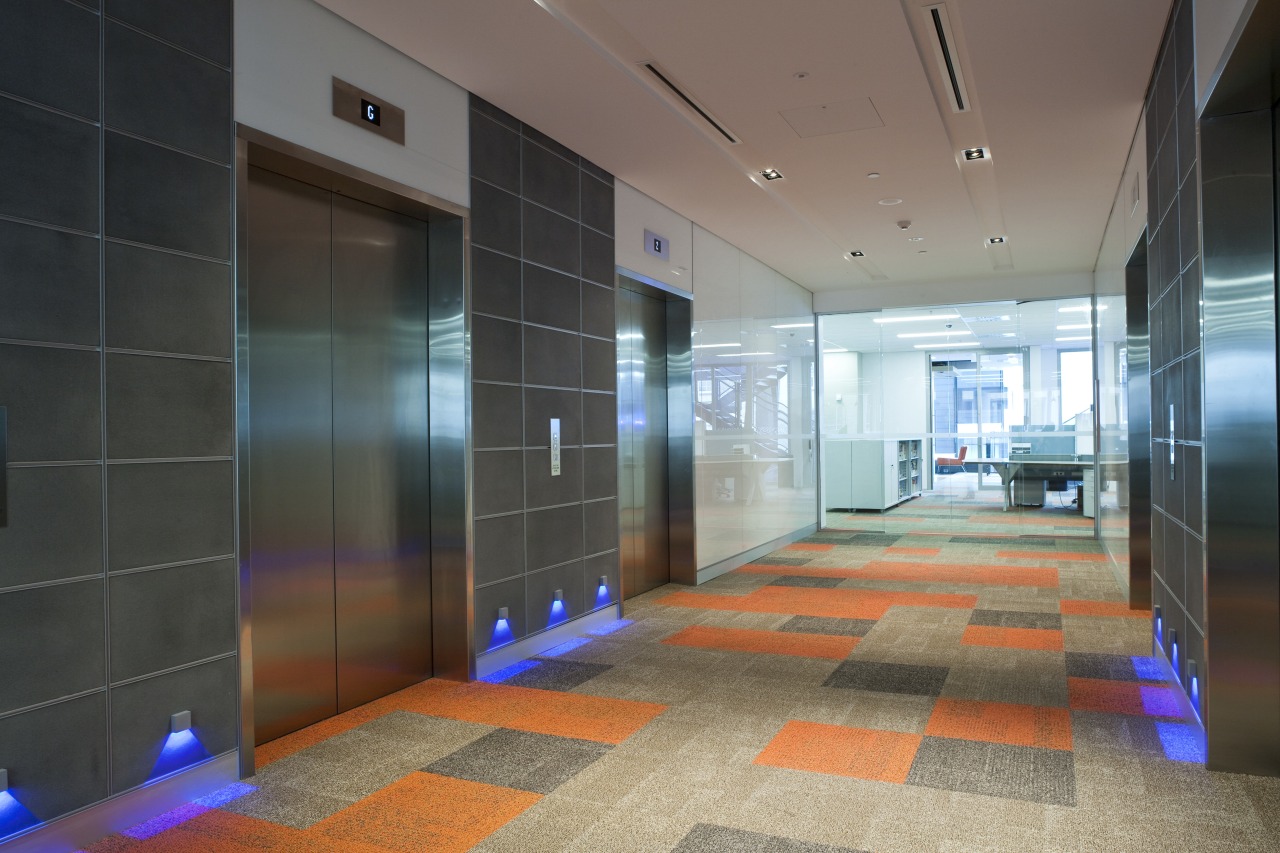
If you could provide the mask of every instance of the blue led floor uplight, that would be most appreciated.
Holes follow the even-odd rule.
[[[479,680],[490,683],[501,683],[521,673],[534,668],[540,665],[539,661],[531,659],[526,659],[515,663],[502,669],[493,672],[480,678]]]
[[[0,791],[0,839],[39,825],[41,821],[15,798],[10,791]]]
[[[589,630],[586,633],[596,636],[606,636],[633,624],[632,620],[623,619],[619,619],[613,621]]]
[[[513,631],[507,618],[499,618],[495,623],[489,648],[492,649],[513,642],[514,638]]]
[[[600,607],[610,603],[611,597],[607,585],[602,583],[598,586],[595,601],[595,606]]]
[[[1156,728],[1164,752],[1168,760],[1203,764],[1206,760],[1204,733],[1198,726],[1168,722],[1156,722]]]
[[[167,738],[148,779],[150,781],[177,771],[211,757],[209,753],[191,729],[171,733]]]
[[[1155,657],[1145,656],[1132,656],[1131,660],[1136,674],[1139,679],[1145,681],[1165,681],[1165,673],[1159,662]]]
[[[562,600],[556,600],[552,602],[548,619],[548,626],[558,624],[567,620],[567,610]]]
[[[586,637],[575,637],[548,650],[541,653],[539,657],[550,658],[558,657],[576,649],[591,642],[591,639]]]

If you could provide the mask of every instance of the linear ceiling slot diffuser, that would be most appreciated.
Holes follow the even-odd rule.
[[[925,8],[930,18],[931,28],[934,38],[934,52],[951,101],[951,106],[955,112],[966,112],[970,109],[965,81],[958,57],[954,49],[955,41],[951,28],[946,6],[941,4]]]
[[[731,144],[740,144],[740,140],[704,107],[678,85],[662,70],[653,62],[643,62],[643,67],[669,91],[677,97],[699,117]]]

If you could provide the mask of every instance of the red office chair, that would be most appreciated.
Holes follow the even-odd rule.
[[[935,474],[952,474],[965,471],[964,462],[967,452],[967,445],[962,445],[957,457],[937,457],[935,460]]]

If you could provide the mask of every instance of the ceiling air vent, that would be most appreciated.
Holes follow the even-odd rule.
[[[716,118],[678,85],[659,66],[651,62],[643,62],[643,67],[667,90],[673,94],[716,132],[731,144],[740,144],[740,140],[732,133]]]
[[[924,9],[929,16],[935,56],[954,112],[967,112],[970,108],[966,86],[959,60],[954,48],[955,41],[950,24],[946,6],[939,4]]]

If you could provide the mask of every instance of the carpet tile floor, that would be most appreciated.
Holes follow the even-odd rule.
[[[859,515],[696,588],[664,587],[628,601],[622,619],[469,685],[431,680],[258,748],[257,776],[90,846],[86,853],[333,851],[388,853],[394,851],[772,853],[914,853],[918,851],[1280,851],[1280,780],[1205,771],[1203,733],[1151,654],[1148,614],[1129,611],[1095,540],[1078,537],[1080,516],[1019,514],[1015,536],[998,512],[969,508],[963,534],[944,532],[939,510],[921,502],[877,529],[857,529]]]

